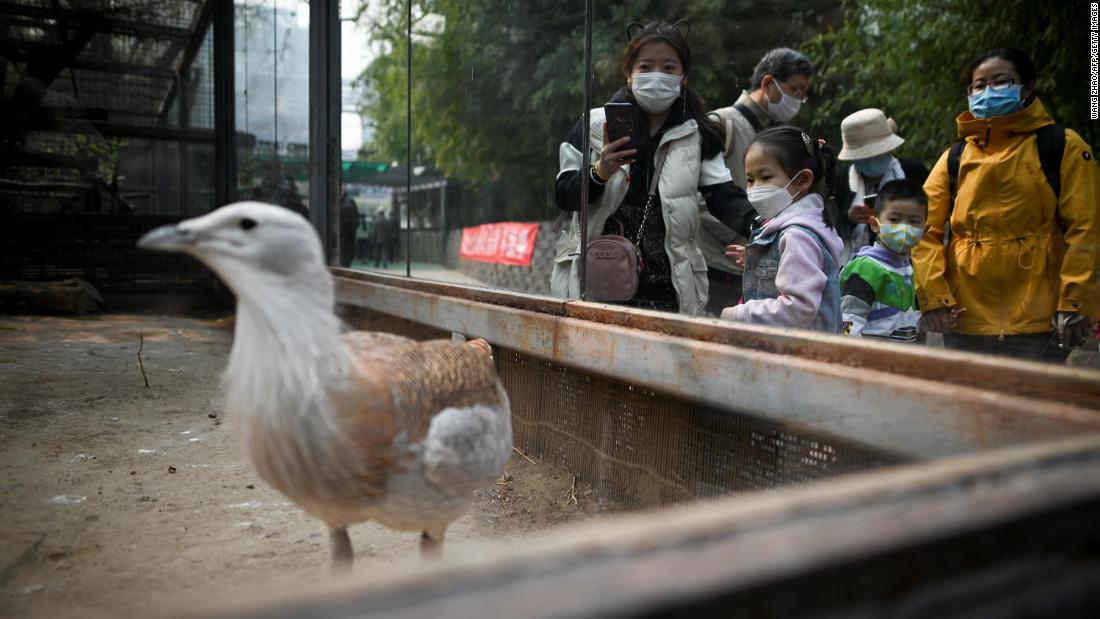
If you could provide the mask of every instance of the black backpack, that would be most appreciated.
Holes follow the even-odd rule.
[[[1035,131],[1040,164],[1045,177],[1055,196],[1057,202],[1060,198],[1060,171],[1065,148],[1065,127],[1058,124],[1049,124],[1042,127]],[[958,180],[961,156],[967,142],[965,138],[961,138],[950,148],[947,164],[949,179],[950,200],[947,220],[949,221],[954,209],[958,186]]]

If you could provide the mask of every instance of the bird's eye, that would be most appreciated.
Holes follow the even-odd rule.
[[[250,218],[242,218],[239,223],[240,228],[247,231],[253,229],[257,225],[256,221]]]

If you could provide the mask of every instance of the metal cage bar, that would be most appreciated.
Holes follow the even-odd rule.
[[[1095,406],[1100,389],[1091,373],[957,354],[949,355],[915,347],[889,347],[841,338],[670,316],[642,310],[604,310],[605,306],[434,283],[338,270],[337,297],[342,303],[396,316],[440,329],[486,339],[494,344],[600,376],[613,378],[726,411],[734,402],[738,412],[836,437],[907,458],[921,459],[989,449],[1100,430],[1100,417]],[[991,385],[952,383],[946,376],[963,377],[975,363],[985,373],[1012,370],[1015,387],[1003,380]],[[818,358],[817,351],[834,346],[847,355],[848,363]],[[755,336],[760,345],[734,344],[740,335]],[[947,366],[929,377],[920,376],[921,367]],[[1062,396],[1067,388],[1075,389],[1073,399]],[[1043,396],[1044,378],[1050,390]]]

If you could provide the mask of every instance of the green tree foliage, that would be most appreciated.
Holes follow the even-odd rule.
[[[956,138],[955,117],[968,108],[961,75],[968,63],[989,49],[1005,46],[1018,47],[1032,56],[1038,69],[1038,95],[1056,121],[1074,129],[1093,145],[1097,144],[1098,125],[1086,122],[1088,74],[1087,40],[1088,4],[1083,2],[1036,2],[1032,0],[864,0],[845,3],[847,18],[841,28],[821,34],[802,48],[821,68],[814,86],[813,104],[801,118],[839,145],[839,121],[850,112],[867,107],[879,107],[898,122],[899,134],[907,139],[900,151],[932,165]]]
[[[487,217],[526,219],[554,219],[558,210],[552,201],[558,149],[564,135],[583,113],[584,1],[575,0],[413,0],[413,162],[431,165],[472,190],[490,184],[501,208],[487,213]],[[620,64],[627,23],[658,18],[671,21],[688,18],[694,63],[689,82],[714,108],[730,104],[747,84],[759,55],[777,45],[795,45],[821,24],[840,17],[834,0],[782,0],[774,3],[710,0],[678,1],[626,0],[615,3],[598,3],[593,29],[593,106],[600,105],[626,81]],[[406,161],[406,3],[402,0],[376,0],[362,4],[360,23],[370,23],[372,40],[382,51],[360,78],[371,95],[362,110],[372,123],[375,135],[363,154],[372,161]]]
[[[784,0],[768,3],[745,0],[630,0],[598,4],[593,30],[593,105],[599,105],[625,82],[620,64],[626,25],[632,21],[688,19],[695,63],[689,82],[714,108],[729,104],[748,84],[755,61],[767,50],[782,45],[801,48],[820,68],[809,102],[795,122],[839,145],[839,120],[860,107],[880,107],[896,120],[907,142],[901,152],[931,164],[955,138],[954,117],[967,108],[959,75],[970,60],[989,48],[1010,44],[1031,53],[1039,69],[1038,93],[1056,120],[1079,131],[1090,143],[1097,144],[1098,125],[1087,122],[1087,2],[1038,3],[1028,0],[846,0]],[[492,183],[501,207],[493,217],[544,219],[554,217],[553,182],[557,167],[557,145],[583,111],[583,0],[414,0],[413,135],[414,162],[434,165],[449,178],[473,189]],[[406,161],[406,6],[404,0],[363,1],[363,15],[370,17],[372,39],[384,51],[360,77],[373,95],[364,108],[376,131],[364,154],[372,160]],[[442,16],[443,28],[428,29],[428,15]]]

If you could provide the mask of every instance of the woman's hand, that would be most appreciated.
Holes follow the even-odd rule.
[[[740,268],[744,268],[745,262],[745,246],[733,244],[726,246],[725,255],[734,259],[735,264]]]
[[[856,224],[864,224],[868,223],[869,218],[875,214],[873,208],[865,204],[855,204],[850,207],[848,211],[848,217],[850,221]]]
[[[629,136],[625,136],[609,143],[607,125],[605,121],[603,128],[603,146],[598,160],[594,163],[596,174],[603,179],[610,179],[615,172],[624,165],[633,163],[636,149],[617,150],[629,141]]]
[[[922,320],[925,331],[946,333],[952,331],[957,325],[959,316],[966,311],[965,308],[941,308],[922,313]]]
[[[1071,348],[1075,348],[1085,343],[1092,333],[1092,325],[1088,319],[1078,314],[1065,313],[1067,316],[1067,322],[1077,316],[1076,321],[1066,325],[1063,330],[1061,341],[1065,347]]]

